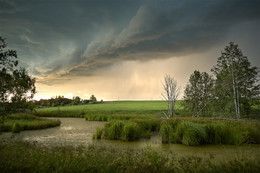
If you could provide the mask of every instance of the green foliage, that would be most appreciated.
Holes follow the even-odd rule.
[[[14,123],[12,127],[12,132],[15,133],[21,133],[19,132],[23,130],[20,124],[18,123]]]
[[[80,97],[76,96],[72,98],[74,99],[65,98],[64,96],[56,96],[50,99],[40,99],[40,100],[35,102],[35,104],[39,107],[52,106],[53,104],[53,107],[62,106],[73,105],[77,105],[81,103],[81,101]],[[85,102],[83,103],[88,103],[85,99]]]
[[[6,116],[5,122],[2,124],[0,124],[0,132],[10,132],[8,131],[18,132],[22,130],[35,130],[48,128],[52,127],[59,126],[61,122],[58,120],[42,119],[37,117],[33,115],[25,114],[13,114]]]
[[[231,125],[225,124],[219,124],[215,125],[214,124],[210,125],[206,125],[206,129],[209,135],[209,136],[207,139],[207,143],[220,144],[224,144],[239,145],[246,142],[248,138],[248,131],[244,131],[239,128],[239,127]]]
[[[128,122],[124,125],[122,133],[122,140],[131,141],[138,140],[141,136],[141,130],[137,123],[132,122]]]
[[[228,46],[227,45],[222,53],[221,51],[221,56],[218,58],[217,63],[212,69],[212,71],[216,77],[215,88],[216,92],[215,93],[216,100],[215,105],[216,112],[228,113],[229,114],[234,115],[238,118],[240,118],[240,115],[245,115],[249,113],[251,106],[250,100],[255,99],[259,99],[260,93],[260,85],[258,81],[258,72],[257,67],[252,66],[247,57],[243,55],[242,51],[237,47],[239,46],[231,42]]]
[[[194,145],[200,145],[204,143],[206,139],[207,135],[205,130],[201,124],[194,123],[190,122],[183,122],[178,125],[176,129],[176,141],[182,143],[182,144],[191,146]]]
[[[131,118],[130,116],[116,115],[112,115],[100,114],[92,113],[94,114],[89,114],[85,116],[85,119],[89,121],[102,121],[117,120],[127,120]]]
[[[186,87],[184,93],[184,99],[186,104],[185,106],[193,112],[193,116],[197,116],[197,114],[199,114],[203,116],[209,116],[210,114],[210,109],[209,103],[212,98],[213,84],[214,83],[212,78],[208,73],[204,72],[200,72],[196,70],[191,75],[189,81],[189,82]]]
[[[13,112],[20,112],[24,111],[27,107],[27,106],[26,102],[30,99],[32,99],[36,91],[35,84],[35,79],[30,77],[27,72],[26,69],[22,68],[18,68],[17,54],[15,50],[11,50],[11,49],[6,50],[7,44],[6,46],[5,39],[0,36],[0,115],[2,115]]]
[[[97,101],[96,97],[93,95],[91,95],[90,100],[91,103],[96,103]]]
[[[173,130],[170,124],[166,122],[163,122],[161,125],[160,129],[160,133],[162,137],[162,143],[170,143],[171,139],[171,135],[173,134]]]
[[[81,103],[81,98],[79,96],[75,96],[74,98],[73,96],[73,100],[71,104],[73,105],[77,105]]]
[[[210,75],[204,72],[202,73],[196,70],[194,72],[190,77],[189,82],[186,87],[184,93],[184,98],[186,102],[186,106],[189,110],[189,111],[193,112],[193,116],[201,115],[206,116],[234,117],[239,118],[248,116],[251,112],[252,105],[254,100],[259,100],[260,96],[260,87],[258,75],[259,71],[257,67],[251,65],[247,57],[243,55],[242,51],[237,47],[239,46],[231,42],[230,42],[221,53],[221,56],[217,59],[217,63],[211,70],[214,76],[214,80]]]
[[[97,127],[96,132],[97,133],[93,134],[93,139],[101,139],[102,137],[103,132],[103,128],[98,128]]]
[[[78,105],[72,106],[65,106],[61,107],[59,112],[56,107],[48,107],[40,108],[36,109],[38,116],[47,117],[81,117],[80,112],[84,111],[86,116],[94,116],[88,119],[96,120],[96,116],[108,117],[107,118],[108,121],[113,115],[114,117],[124,119],[124,117],[137,117],[158,117],[158,118],[162,116],[162,111],[167,111],[167,105],[162,101],[118,101],[114,102],[110,102],[99,104]],[[183,109],[182,100],[178,100],[175,104],[175,108],[176,114],[185,115],[189,114]]]
[[[133,119],[129,119],[134,122],[135,122],[140,126],[143,131],[145,131],[154,132],[159,131],[160,127],[160,119],[152,118],[131,118]]]
[[[260,122],[258,121],[252,121],[254,122],[246,121],[219,120],[205,119],[207,118],[196,119],[192,119],[184,118],[185,120],[176,119],[172,120],[168,120],[161,123],[160,132],[162,136],[162,141],[165,143],[181,143],[187,145],[191,145],[214,144],[222,144],[239,145],[245,143],[259,143],[260,135],[259,133],[260,127],[259,128]]]
[[[158,121],[155,122],[153,119],[149,120],[149,119],[132,119],[128,120],[112,120],[105,124],[102,135],[100,135],[106,139],[132,141],[137,140],[141,138],[150,138],[151,136],[151,131],[159,129],[160,122]],[[99,131],[98,129],[95,135],[95,139],[98,135]]]
[[[104,134],[105,138],[116,140],[122,139],[122,134],[123,128],[125,124],[125,122],[121,121],[117,120],[119,121],[112,121],[106,124],[105,125],[104,130]]]
[[[123,150],[113,149],[106,147],[95,147],[97,146],[81,147],[60,146],[52,147],[43,147],[22,142],[4,142],[0,141],[0,168],[1,172],[47,172],[79,172],[77,173],[86,172],[136,172],[134,173],[149,172],[153,173],[162,172],[208,172],[234,172],[239,173],[260,172],[260,160],[247,157],[240,159],[233,158],[233,160],[225,162],[215,163],[209,158],[203,158],[196,156],[184,156],[178,157],[172,154],[163,154],[148,147],[134,152],[131,150]]]

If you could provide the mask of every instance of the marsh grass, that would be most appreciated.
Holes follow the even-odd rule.
[[[118,120],[116,121],[112,121],[105,125],[104,132],[106,133],[104,133],[106,138],[116,140],[122,139],[122,135],[123,127],[125,126],[126,122]]]
[[[163,121],[160,128],[160,133],[162,137],[162,143],[170,143],[170,142],[174,143],[172,136],[174,134],[173,132],[172,125],[171,127],[170,123],[168,123],[164,121]]]
[[[191,146],[204,144],[206,142],[207,134],[203,126],[199,124],[190,122],[183,122],[179,124],[178,125],[176,129],[175,140],[179,143],[181,143],[185,145],[191,145]]]
[[[122,135],[121,139],[123,140],[130,141],[138,140],[141,136],[141,130],[137,123],[133,122],[127,122],[124,126],[123,128]]]
[[[52,127],[59,126],[61,122],[58,120],[43,119],[29,114],[14,114],[6,116],[6,117],[3,124],[0,124],[0,131],[3,132],[10,132],[19,133],[20,131],[29,130],[35,130],[48,128]]]
[[[145,118],[132,118],[125,120],[119,120],[113,119],[106,123],[102,131],[98,128],[93,138],[101,139],[124,140],[130,141],[137,140],[141,138],[151,138],[151,132],[159,132],[162,137],[162,143],[182,143],[180,144],[195,146],[193,145],[214,144],[219,144],[240,145],[244,143],[259,143],[260,135],[260,122],[256,120],[257,121],[245,121],[221,120],[217,120],[206,118],[199,118],[195,119],[184,117],[176,117],[171,119]]]
[[[102,127],[98,127],[96,130],[96,133],[93,134],[93,139],[101,139],[102,137],[103,132],[103,128]]]
[[[137,173],[142,172],[149,172],[153,173],[162,172],[178,172],[182,173],[191,172],[227,172],[231,173],[250,172],[260,172],[260,163],[259,159],[253,159],[249,157],[245,157],[240,159],[236,159],[226,162],[215,163],[211,161],[211,157],[185,156],[176,157],[173,153],[164,154],[156,151],[148,147],[134,151],[127,149],[118,150],[107,147],[99,147],[92,145],[86,147],[54,146],[49,148],[23,142],[6,142],[0,141],[0,169],[2,173],[13,172],[39,172],[43,173],[62,172],[129,172],[133,172]]]
[[[20,124],[21,123],[14,123],[12,127],[12,132],[15,133],[20,133],[21,130],[22,132],[22,128]]]
[[[85,120],[90,121],[103,121],[118,120],[129,120],[130,118],[134,118],[134,116],[120,115],[114,115],[100,114],[95,113],[91,114],[85,115]]]
[[[181,120],[180,118],[174,118],[176,119],[166,120],[161,123],[160,132],[162,139],[162,143],[181,143],[185,145],[192,145],[215,144],[222,144],[239,145],[245,143],[259,143],[260,133],[259,134],[260,126],[259,121],[240,121],[224,120],[200,119],[191,119],[185,118]]]
[[[108,123],[107,122],[101,132],[100,128],[97,129],[95,134],[94,134],[93,138],[100,139],[99,137],[106,139],[118,140],[133,141],[138,140],[141,138],[150,138],[151,136],[151,132],[159,131],[160,123],[161,122],[157,119],[132,119],[128,120],[110,120]]]

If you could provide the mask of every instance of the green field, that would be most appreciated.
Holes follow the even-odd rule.
[[[146,115],[158,117],[163,116],[163,115],[162,111],[166,112],[167,111],[167,107],[166,102],[162,101],[116,101],[114,102],[108,102],[96,104],[92,104],[72,106],[56,107],[40,108],[36,109],[37,115],[45,117],[83,117],[86,115],[92,114],[97,115],[113,115],[136,116],[148,116]],[[176,104],[176,114],[180,114],[183,115],[184,111],[183,112],[183,107],[180,105],[184,102],[182,101],[177,101]]]

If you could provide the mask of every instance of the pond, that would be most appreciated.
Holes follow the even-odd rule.
[[[97,127],[102,127],[106,122],[89,121],[85,121],[85,119],[79,118],[58,118],[61,122],[61,126],[42,130],[23,131],[23,132],[16,134],[9,132],[0,134],[0,140],[6,139],[10,139],[27,141],[36,143],[40,145],[52,146],[55,145],[86,145],[93,144],[97,146],[105,146],[114,148],[119,149],[140,149],[148,147],[160,152],[167,153],[171,153],[178,156],[191,155],[195,155],[205,157],[213,156],[215,161],[225,161],[236,158],[241,158],[245,156],[257,159],[259,159],[260,153],[260,145],[244,145],[240,146],[222,145],[207,145],[191,147],[192,146],[186,146],[179,144],[161,144],[161,137],[157,134],[152,135],[151,139],[144,139],[139,141],[133,142],[129,142],[109,140],[93,140],[92,137],[95,132]],[[58,119],[56,118],[48,118],[51,119]]]

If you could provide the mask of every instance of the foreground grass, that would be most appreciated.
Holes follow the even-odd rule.
[[[35,130],[48,128],[52,127],[59,126],[61,122],[58,120],[54,120],[44,119],[37,117],[33,115],[27,114],[13,114],[5,117],[4,123],[0,124],[0,132],[8,132],[13,131],[11,132],[17,133],[21,131],[28,130]]]
[[[93,146],[85,147],[70,147],[68,146],[47,148],[23,142],[2,142],[0,144],[0,168],[1,172],[71,172],[150,172],[196,172],[260,172],[260,161],[258,160],[247,158],[239,159],[235,159],[225,163],[213,163],[208,156],[208,158],[203,158],[195,156],[175,157],[173,152],[166,155],[155,151],[148,147],[137,151],[125,150],[117,150],[105,147],[97,147]]]
[[[78,117],[91,116],[95,117],[102,116],[107,117],[107,118],[111,116],[122,116],[131,118],[134,117],[143,117],[147,116],[160,117],[163,115],[162,111],[166,111],[167,110],[167,106],[165,102],[161,101],[116,101],[114,102],[94,104],[80,105],[74,106],[54,107],[42,108],[36,109],[37,113],[37,115],[45,117]],[[176,110],[177,114],[184,114],[183,109],[181,105],[183,101],[177,101],[176,106]]]

